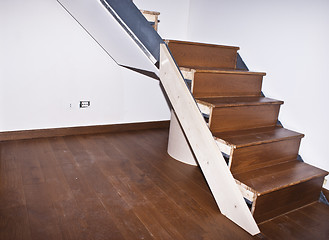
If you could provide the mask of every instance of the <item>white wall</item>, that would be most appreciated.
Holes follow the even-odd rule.
[[[188,40],[240,46],[240,53],[250,70],[265,71],[267,75],[264,80],[263,90],[266,96],[284,100],[286,104],[282,106],[279,118],[285,127],[307,134],[301,144],[300,153],[305,161],[316,166],[329,170],[329,149],[327,137],[329,133],[329,116],[328,112],[329,94],[329,67],[328,62],[329,50],[328,46],[329,40],[329,1],[321,0],[305,1],[307,0],[274,1],[252,0],[254,1],[237,0],[233,1],[191,0],[188,30]]]
[[[159,86],[159,82],[118,66],[55,0],[2,0],[0,4],[0,112],[0,131],[5,131],[50,128],[118,123],[123,123],[166,120],[170,118],[169,109]],[[91,106],[86,109],[79,109],[79,100],[91,100]]]

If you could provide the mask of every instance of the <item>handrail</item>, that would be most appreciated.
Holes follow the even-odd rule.
[[[156,59],[160,66],[160,81],[170,101],[178,119],[200,166],[218,206],[222,214],[224,215],[251,234],[254,235],[259,233],[258,227],[248,208],[220,151],[196,104],[195,100],[186,86],[184,79],[167,46],[155,30],[149,24],[131,0],[93,0],[88,0],[88,4],[94,4],[99,3],[106,7],[114,18],[128,34],[147,56],[150,60],[150,53]],[[71,9],[77,6],[78,3],[70,4],[73,0],[57,0],[60,2],[65,2]],[[154,73],[158,75],[159,73],[158,69],[154,68]],[[74,16],[74,13],[69,12],[76,19],[82,15]],[[96,40],[97,36],[91,36]]]

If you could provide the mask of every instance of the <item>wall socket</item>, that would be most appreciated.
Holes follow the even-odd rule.
[[[80,108],[88,108],[90,105],[90,101],[80,101]]]

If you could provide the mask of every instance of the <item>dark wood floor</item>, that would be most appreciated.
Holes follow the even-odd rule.
[[[180,163],[170,158],[166,153],[168,129],[134,131],[123,133],[62,137],[4,142],[0,143],[0,240],[28,239],[43,240],[77,239],[81,240],[106,239],[209,239],[255,239],[221,215],[202,175],[198,168]],[[269,224],[261,226],[267,237],[277,236],[276,226]],[[280,239],[302,239],[289,234],[284,225],[284,237]],[[319,226],[315,224],[310,230],[318,230]],[[320,220],[325,223],[328,218]]]
[[[304,207],[288,213],[277,217],[261,224],[260,223],[260,228],[263,234],[269,238],[274,240],[293,239],[321,240],[325,240],[329,239],[329,207],[321,203],[317,202]]]

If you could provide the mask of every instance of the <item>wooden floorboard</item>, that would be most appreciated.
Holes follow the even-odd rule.
[[[0,239],[31,239],[35,240],[42,239],[94,240],[99,239],[176,239],[255,239],[225,217],[221,215],[199,168],[175,161],[166,153],[168,134],[168,129],[149,130],[114,133],[47,138],[4,142],[0,142]],[[324,229],[326,219],[318,219],[310,213],[305,212],[310,221],[316,221],[308,224],[315,230]],[[297,219],[293,224],[300,225]],[[317,234],[317,239],[323,235]],[[315,207],[314,211],[321,211]]]
[[[284,239],[301,240],[312,240],[317,239],[322,240],[329,239],[329,207],[319,202],[315,202],[299,209],[290,212],[286,214],[282,215],[260,224],[260,228],[263,234],[271,239],[276,239],[280,240]]]

